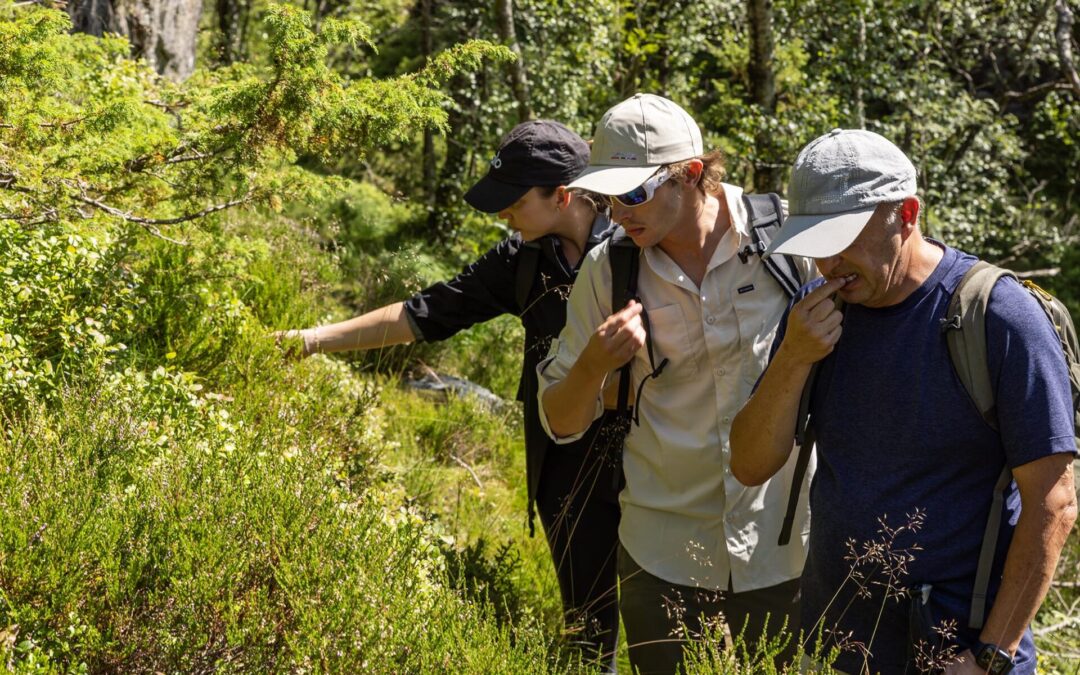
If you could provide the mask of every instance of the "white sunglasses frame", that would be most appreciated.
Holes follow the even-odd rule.
[[[654,197],[656,192],[661,185],[671,178],[671,172],[665,167],[661,167],[644,182],[640,185],[632,190],[618,195],[610,195],[609,200],[614,207],[616,203],[627,208],[635,208],[651,201]],[[620,198],[638,190],[638,189],[644,189],[647,198],[633,205],[623,202]]]

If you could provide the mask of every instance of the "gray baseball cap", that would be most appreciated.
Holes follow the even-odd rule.
[[[607,195],[621,195],[639,186],[662,165],[688,160],[703,154],[702,136],[697,124],[685,110],[671,100],[656,95],[639,93],[609,109],[602,117],[595,132],[591,148],[589,167],[568,186]]]
[[[835,129],[808,144],[799,154],[793,166],[788,193],[789,215],[779,233],[767,249],[765,255],[776,253],[822,258],[840,253],[856,239],[880,203],[898,201],[916,194],[916,169],[900,149],[884,137],[870,131]]]

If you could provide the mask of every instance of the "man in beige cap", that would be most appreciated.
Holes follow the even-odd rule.
[[[790,296],[761,260],[741,188],[725,183],[721,153],[705,153],[697,124],[679,105],[658,96],[639,94],[613,107],[602,118],[594,136],[589,167],[571,186],[611,196],[612,218],[639,249],[635,300],[613,307],[612,243],[606,241],[588,254],[570,297],[566,326],[539,370],[541,419],[550,436],[562,444],[576,440],[603,411],[601,393],[610,375],[629,362],[636,396],[634,416],[625,444],[619,562],[621,606],[632,666],[643,673],[670,673],[680,667],[683,644],[726,619],[732,633],[753,641],[765,633],[776,634],[784,621],[797,632],[798,579],[804,562],[808,519],[805,496],[798,510],[791,544],[778,545],[791,470],[758,487],[746,488],[733,477],[728,467],[730,423],[763,369],[774,331]],[[807,259],[786,261],[803,281],[813,274]]]
[[[802,624],[821,649],[842,648],[835,666],[848,673],[865,672],[898,675],[914,672],[1032,674],[1037,668],[1030,624],[1050,584],[1061,548],[1077,514],[1071,464],[1077,448],[1069,374],[1061,342],[1037,301],[1010,275],[986,288],[984,342],[979,364],[997,403],[980,415],[947,348],[950,334],[979,332],[959,319],[952,302],[977,259],[920,234],[915,168],[902,151],[882,136],[866,130],[837,130],[811,141],[794,162],[789,189],[791,216],[769,251],[813,256],[825,279],[804,289],[778,329],[778,347],[752,398],[738,415],[731,431],[732,467],[740,481],[756,485],[789,465],[802,391],[813,370],[808,411],[819,463],[811,495],[814,522],[802,585]],[[838,311],[833,295],[845,302]]]

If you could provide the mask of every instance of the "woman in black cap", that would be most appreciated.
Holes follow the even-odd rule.
[[[518,398],[524,406],[530,532],[535,511],[539,512],[555,564],[568,626],[591,658],[613,671],[618,625],[616,562],[619,509],[617,498],[621,435],[613,412],[600,418],[579,442],[556,446],[542,430],[538,412],[536,367],[566,322],[566,298],[585,253],[613,231],[606,207],[565,187],[589,164],[589,146],[578,135],[558,122],[539,120],[518,124],[503,140],[484,177],[465,194],[465,201],[482,212],[498,214],[515,232],[449,281],[434,284],[403,302],[394,303],[340,323],[281,333],[285,337],[303,337],[303,354],[375,348],[421,340],[443,340],[471,326],[507,313],[519,315],[526,333]]]

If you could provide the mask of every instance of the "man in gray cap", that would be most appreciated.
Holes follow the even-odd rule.
[[[1071,463],[1076,449],[1069,378],[1060,341],[1037,302],[1010,276],[992,285],[986,307],[986,362],[997,403],[992,425],[980,414],[954,368],[944,333],[954,324],[945,320],[951,297],[976,258],[921,236],[915,167],[895,145],[873,132],[836,130],[809,143],[794,163],[789,192],[791,217],[768,251],[812,256],[824,278],[804,289],[780,324],[770,365],[731,428],[732,470],[748,486],[764,482],[790,460],[802,392],[813,371],[808,410],[819,461],[810,496],[814,523],[802,585],[803,626],[822,649],[841,648],[837,667],[846,672],[902,673],[945,669],[947,673],[1034,673],[1035,659],[1030,623],[1047,591],[1061,548],[1076,516]],[[991,530],[998,546],[988,549],[985,606],[977,582],[981,546]],[[1007,465],[1015,482],[998,481]]]
[[[612,216],[637,247],[636,299],[616,307],[613,298],[613,244],[606,241],[588,254],[569,299],[566,325],[547,360],[539,365],[541,421],[557,443],[572,443],[602,412],[601,392],[613,372],[628,362],[636,394],[635,418],[625,442],[619,561],[621,607],[632,666],[642,673],[672,673],[680,666],[684,643],[726,620],[732,633],[753,642],[765,633],[765,615],[769,614],[769,634],[776,634],[785,620],[796,631],[798,580],[804,561],[808,516],[805,499],[798,510],[791,544],[778,546],[784,503],[791,481],[791,466],[774,480],[753,488],[741,486],[728,469],[728,435],[731,421],[763,369],[772,337],[789,296],[751,248],[751,221],[740,187],[722,182],[724,167],[720,152],[705,154],[698,125],[679,105],[659,96],[639,94],[609,109],[596,129],[588,168],[571,186],[611,196]],[[811,262],[803,258],[792,262],[803,281],[812,275]]]

